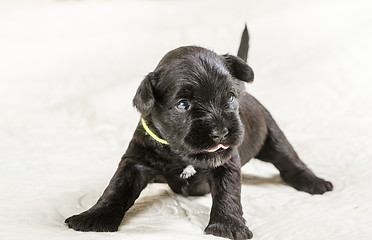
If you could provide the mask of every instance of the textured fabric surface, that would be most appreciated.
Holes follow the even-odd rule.
[[[167,51],[182,45],[199,45],[212,49],[218,53],[236,53],[244,23],[248,24],[251,37],[251,48],[248,61],[255,72],[255,81],[246,88],[268,108],[303,160],[320,176],[333,182],[335,191],[319,196],[312,196],[285,185],[272,165],[253,160],[243,167],[242,199],[244,215],[255,239],[328,239],[370,239],[372,218],[372,107],[372,70],[371,66],[372,20],[370,1],[273,0],[209,1],[186,0],[172,1],[37,1],[0,1],[0,239],[180,239],[218,239],[202,233],[208,222],[211,203],[210,195],[186,198],[175,194],[164,184],[149,184],[124,219],[117,233],[80,233],[67,228],[63,219],[88,209],[95,203],[106,186],[129,142],[140,117],[130,104],[136,89],[143,77],[155,68],[156,64]]]

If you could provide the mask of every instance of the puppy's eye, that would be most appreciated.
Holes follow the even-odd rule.
[[[235,98],[235,94],[231,92],[230,92],[228,96],[228,102],[230,103],[234,102]]]
[[[189,103],[185,100],[182,100],[178,102],[176,107],[177,107],[178,110],[183,111],[187,111],[190,107]]]

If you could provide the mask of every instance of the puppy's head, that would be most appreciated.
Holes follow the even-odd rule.
[[[170,52],[161,60],[155,71],[147,75],[138,89],[133,101],[134,106],[138,109],[144,118],[151,121],[163,138],[167,140],[171,149],[196,167],[206,168],[219,166],[230,158],[234,148],[240,145],[243,139],[244,131],[239,115],[239,93],[242,86],[239,81],[249,82],[253,81],[253,71],[243,60],[231,55],[219,55],[206,49],[198,47],[181,47]]]

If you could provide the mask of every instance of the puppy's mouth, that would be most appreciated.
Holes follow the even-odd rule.
[[[206,151],[204,152],[212,153],[216,152],[222,149],[223,150],[225,150],[229,148],[230,147],[222,144],[218,144],[218,145],[212,148],[204,150]]]

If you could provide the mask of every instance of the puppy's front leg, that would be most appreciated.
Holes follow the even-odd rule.
[[[232,239],[250,239],[253,235],[252,233],[245,224],[245,220],[242,215],[243,215],[241,203],[241,179],[240,160],[238,152],[236,150],[231,160],[223,165],[216,168],[213,171],[210,178],[210,185],[213,201],[209,223],[205,230],[205,233]]]
[[[95,205],[88,210],[78,215],[71,216],[64,221],[71,228],[78,231],[87,231],[106,232],[117,231],[126,211],[132,206],[142,190],[144,189],[150,180],[152,175],[149,171],[148,168],[129,158],[125,158],[125,154],[117,170],[103,194]]]

